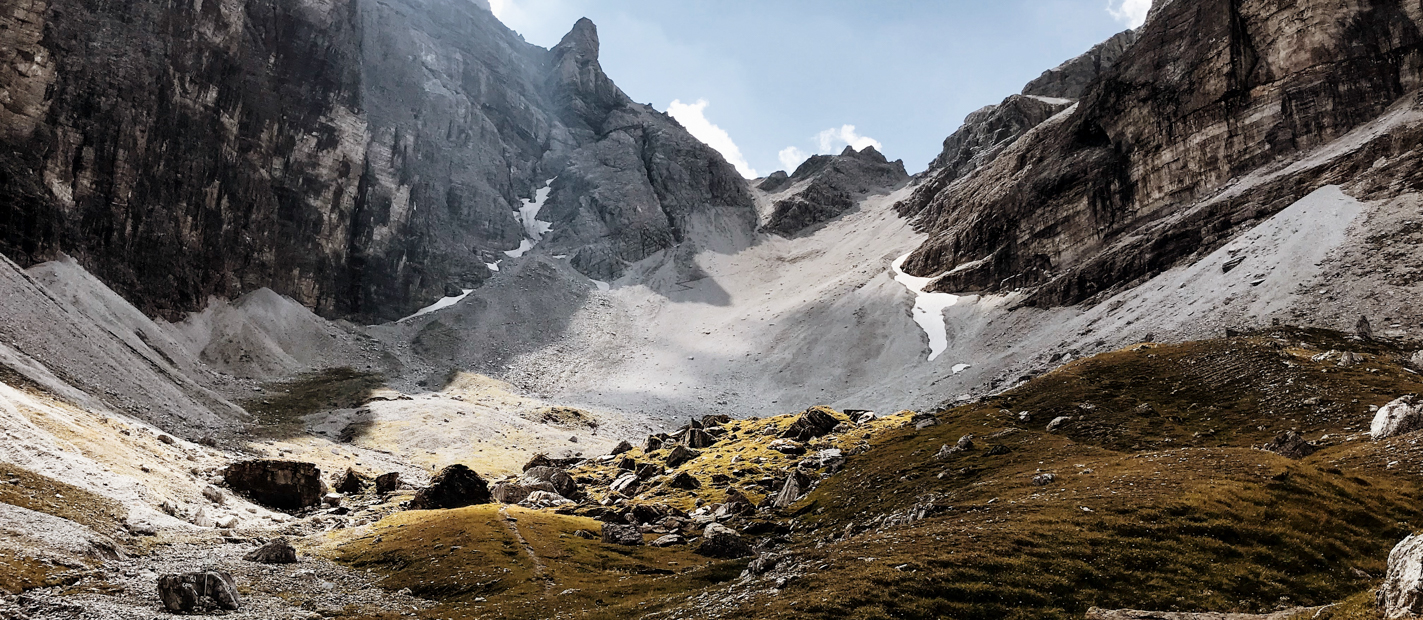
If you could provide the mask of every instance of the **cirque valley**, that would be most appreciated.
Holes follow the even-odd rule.
[[[480,0],[204,0],[192,3],[0,0],[0,601],[0,618],[147,618],[204,612],[243,618],[699,618],[703,617],[1028,618],[1398,617],[1418,615],[1423,408],[1423,154],[1423,5],[1401,1],[1157,0],[1144,22],[1043,73],[1015,95],[971,114],[922,172],[867,146],[818,156],[752,181],[670,115],[634,101],[603,71],[598,27],[583,18],[551,49],[526,43]]]

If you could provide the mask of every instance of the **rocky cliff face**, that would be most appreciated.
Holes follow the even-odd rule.
[[[906,270],[924,276],[946,274],[931,286],[938,291],[996,291],[1036,285],[1030,304],[1072,304],[1169,267],[1176,260],[1224,241],[1233,226],[1272,214],[1326,182],[1324,172],[1289,175],[1228,200],[1197,204],[1239,177],[1327,144],[1379,115],[1420,83],[1420,7],[1396,2],[1298,3],[1283,9],[1262,1],[1224,1],[1160,5],[1116,66],[1088,89],[1077,109],[1059,122],[1046,123],[973,175],[943,187],[926,200],[910,200],[900,206],[934,236],[906,262]],[[1347,166],[1369,165],[1357,158]]]
[[[765,230],[785,236],[789,236],[846,213],[868,194],[878,191],[888,192],[909,179],[902,160],[889,161],[872,146],[860,151],[848,146],[839,156],[816,155],[801,164],[792,175],[786,176],[783,172],[768,178],[759,186],[763,191],[780,192],[790,195],[777,195]]]
[[[1096,80],[1110,70],[1136,41],[1138,37],[1137,30],[1129,30],[1118,34],[1081,55],[1045,72],[1038,78],[1026,85],[1022,92],[1023,95],[1053,98],[1079,99]]]
[[[600,69],[596,28],[585,20],[553,51],[526,44],[479,4],[452,0],[275,0],[97,4],[75,0],[0,0],[0,55],[0,251],[27,265],[67,251],[147,312],[171,316],[200,307],[211,294],[229,298],[266,285],[330,316],[385,320],[403,315],[454,288],[475,288],[490,274],[486,264],[521,246],[532,232],[514,214],[548,180],[559,176],[551,199],[554,239],[586,274],[604,276],[678,242],[690,214],[707,208],[754,227],[754,208],[746,187],[728,164],[663,114],[632,103]]]

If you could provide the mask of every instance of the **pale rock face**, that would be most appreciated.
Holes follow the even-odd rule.
[[[1423,537],[1412,535],[1396,545],[1389,555],[1387,574],[1383,583],[1376,595],[1377,606],[1387,620],[1398,620],[1416,617],[1423,613]]]
[[[1393,401],[1378,410],[1371,424],[1370,435],[1375,441],[1421,429],[1423,429],[1423,404],[1415,405],[1413,396],[1404,396]]]

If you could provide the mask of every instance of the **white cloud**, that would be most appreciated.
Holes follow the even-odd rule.
[[[781,164],[785,171],[792,172],[802,163],[810,157],[810,154],[797,147],[792,146],[780,151],[778,155]]]
[[[1108,11],[1114,18],[1131,28],[1138,28],[1144,23],[1149,12],[1152,7],[1152,0],[1109,0]]]
[[[839,155],[847,145],[858,151],[863,150],[868,146],[883,152],[883,146],[878,140],[858,134],[855,126],[847,124],[837,128],[832,128],[821,131],[813,137],[816,148],[815,154],[794,146],[790,146],[780,151],[778,155],[781,164],[788,173],[793,171],[802,163],[814,154]]]
[[[511,0],[488,0],[492,13],[498,18],[502,19],[507,6]]]
[[[757,178],[757,172],[750,166],[738,147],[731,138],[728,133],[708,120],[704,113],[709,104],[704,98],[688,105],[676,99],[668,106],[668,114],[678,121],[695,137],[722,154],[725,159],[734,166],[744,178]]]
[[[858,151],[871,146],[878,150],[882,150],[882,143],[870,137],[858,135],[855,126],[846,124],[838,128],[827,129],[817,134],[816,138],[821,153],[832,154],[837,154],[843,150],[845,146],[852,146]]]

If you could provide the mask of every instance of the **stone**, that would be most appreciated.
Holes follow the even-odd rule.
[[[1033,416],[1031,412],[1025,411],[1021,411],[1017,416],[1019,421],[1024,423],[1033,421]]]
[[[856,418],[855,422],[860,425],[867,424],[879,418],[876,413],[872,411],[868,411],[863,413],[862,413]]]
[[[1028,83],[1022,90],[1023,95],[1076,100],[1081,98],[1089,86],[1103,74],[1111,69],[1131,45],[1137,41],[1138,33],[1134,30],[1126,30],[1095,46],[1086,53],[1065,62]]]
[[[1288,608],[1273,612],[1260,614],[1203,612],[1171,612],[1128,610],[1109,610],[1093,607],[1086,612],[1085,620],[1329,620],[1332,606]]]
[[[298,561],[295,548],[284,538],[278,538],[244,556],[245,561],[266,564],[292,564]]]
[[[794,470],[789,474],[779,490],[770,503],[771,508],[783,509],[792,505],[809,490],[810,478],[798,470]]]
[[[529,470],[536,467],[554,467],[557,465],[545,454],[539,453],[531,457],[529,461],[524,464],[521,471],[527,472]]]
[[[1371,340],[1373,337],[1373,331],[1370,322],[1367,317],[1361,315],[1355,326],[1355,335],[1360,338],[1366,340]]]
[[[728,488],[725,498],[720,508],[715,511],[718,516],[744,514],[755,512],[755,505],[743,494],[734,488]]]
[[[984,452],[985,456],[999,456],[1011,453],[1011,449],[1006,446],[999,444],[990,447]]]
[[[701,419],[701,423],[704,429],[708,429],[719,426],[723,426],[731,422],[732,420],[731,416],[723,414],[707,414]]]
[[[400,474],[397,472],[390,472],[378,476],[375,481],[377,494],[386,495],[394,492],[400,487]]]
[[[1051,484],[1055,481],[1055,475],[1051,473],[1041,473],[1034,476],[1031,483],[1036,486],[1045,486]]]
[[[627,546],[638,546],[643,544],[643,537],[641,532],[636,526],[630,525],[608,524],[602,524],[601,537],[603,543]]]
[[[650,545],[654,547],[666,547],[685,544],[686,540],[681,535],[675,534],[667,534],[655,539]]]
[[[460,464],[455,464],[443,468],[432,480],[430,486],[420,490],[409,503],[408,508],[412,510],[430,510],[459,508],[472,505],[492,503],[493,499],[485,480],[467,466]]]
[[[598,536],[589,531],[580,529],[581,530],[576,530],[573,534],[575,537],[587,540],[593,540],[598,538]]]
[[[613,492],[628,496],[635,494],[640,484],[640,479],[636,473],[624,473],[613,482],[609,488]]]
[[[638,462],[630,457],[624,457],[618,461],[617,466],[618,470],[636,470],[638,467]]]
[[[1273,441],[1265,445],[1262,449],[1278,454],[1287,458],[1298,460],[1306,457],[1317,451],[1316,447],[1305,440],[1295,430],[1289,430],[1277,434]]]
[[[240,607],[240,599],[235,581],[229,573],[221,571],[207,571],[194,573],[165,575],[160,577],[157,584],[159,597],[168,612],[182,614],[216,610],[237,611]]]
[[[829,409],[821,407],[814,407],[804,412],[784,431],[780,434],[780,438],[793,439],[799,441],[807,441],[830,433],[839,422],[837,418],[831,414]]]
[[[323,496],[322,501],[326,506],[335,507],[341,505],[345,497],[343,494],[337,493],[329,493]]]
[[[819,467],[827,469],[832,473],[837,472],[843,467],[846,461],[843,451],[838,448],[830,448],[817,451],[815,456]]]
[[[785,439],[777,439],[769,444],[768,449],[785,454],[792,455],[800,455],[806,452],[804,445],[796,441]]]
[[[221,490],[211,485],[207,485],[202,491],[203,497],[216,505],[223,505],[227,502]]]
[[[555,467],[536,467],[525,470],[523,480],[533,480],[546,482],[552,485],[557,494],[570,499],[579,499],[583,494],[581,486],[565,470]]]
[[[737,532],[719,523],[713,522],[708,524],[703,531],[701,540],[694,553],[708,557],[723,559],[734,559],[756,555],[750,544]]]
[[[700,453],[690,449],[682,445],[676,445],[668,455],[665,461],[668,468],[675,468],[700,456]]]
[[[651,435],[646,440],[644,446],[644,454],[650,453],[662,449],[664,442],[664,438],[656,435]]]
[[[174,438],[168,435],[164,434],[157,435],[157,440],[162,443],[170,446],[175,444],[176,442]]]
[[[237,516],[227,515],[217,519],[215,522],[216,527],[223,529],[234,529],[240,524]]]
[[[1046,430],[1049,433],[1058,431],[1073,421],[1073,416],[1060,416],[1055,418],[1047,425]]]
[[[616,456],[632,450],[633,446],[626,440],[622,440],[613,448],[610,454]]]
[[[666,470],[662,465],[654,463],[645,463],[638,466],[635,471],[636,475],[639,479],[644,481],[653,479],[664,474]]]
[[[687,433],[684,442],[687,447],[695,449],[707,448],[712,446],[715,442],[714,438],[702,429],[692,428]]]
[[[544,482],[539,482],[535,485],[526,485],[510,481],[501,481],[491,487],[490,494],[494,501],[505,504],[517,504],[522,502],[533,493],[537,491],[555,492],[552,484]]]
[[[790,178],[786,171],[778,170],[767,176],[757,187],[759,189],[768,193],[776,193],[790,184]]]
[[[542,508],[555,507],[573,504],[576,503],[556,493],[545,491],[534,491],[527,496],[519,505],[531,508]]]
[[[1415,431],[1423,428],[1423,403],[1415,405],[1415,397],[1411,395],[1405,395],[1389,403],[1377,411],[1372,421],[1370,431],[1371,438],[1376,441],[1397,435]]]
[[[670,481],[666,484],[672,488],[686,490],[692,490],[700,488],[701,484],[695,477],[690,474],[685,472],[681,472],[672,477]]]
[[[368,484],[367,478],[359,474],[353,468],[348,468],[344,474],[338,479],[333,487],[335,491],[347,495],[357,495],[364,492]]]
[[[1423,349],[1414,353],[1410,359],[1410,363],[1415,369],[1423,370]]]
[[[321,498],[324,493],[320,470],[312,463],[271,460],[241,461],[229,465],[224,473],[225,484],[231,489],[249,498],[255,503],[271,509],[286,511],[295,511],[320,505]]]

